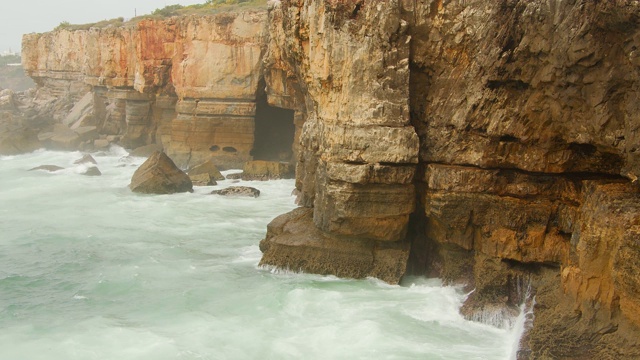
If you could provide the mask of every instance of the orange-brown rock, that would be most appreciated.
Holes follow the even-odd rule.
[[[25,35],[23,41],[23,63],[25,71],[40,84],[36,99],[39,110],[51,125],[60,122],[96,125],[100,134],[121,135],[120,143],[129,149],[153,143],[161,145],[179,166],[186,168],[213,158],[223,168],[238,167],[251,158],[250,153],[254,145],[254,118],[256,114],[256,95],[261,72],[266,13],[262,8],[245,12],[223,12],[214,15],[150,19],[117,27],[81,29],[59,29],[50,33]],[[70,147],[79,146],[64,139]],[[78,105],[69,111],[69,103]]]
[[[440,275],[451,281],[463,280],[476,289],[465,304],[465,314],[474,319],[484,309],[515,305],[523,299],[513,294],[519,279],[529,282],[536,297],[534,328],[524,340],[520,358],[635,358],[640,323],[622,304],[628,302],[627,309],[637,306],[628,300],[640,296],[630,285],[637,281],[630,271],[613,271],[613,257],[620,248],[624,254],[634,253],[626,244],[637,234],[622,229],[633,227],[640,214],[631,204],[637,197],[637,188],[629,184],[639,173],[637,148],[639,121],[635,98],[640,77],[638,54],[632,50],[640,44],[640,4],[632,1],[600,2],[518,1],[416,2],[411,21],[412,71],[410,105],[413,123],[420,137],[419,212],[412,226],[419,235],[414,240],[410,267]],[[620,261],[621,268],[633,267],[630,262]],[[610,218],[613,213],[626,214],[615,220]]]
[[[402,17],[402,7],[396,2],[367,3],[358,1],[326,2],[283,1],[273,4],[269,14],[270,43],[267,58],[269,64],[267,90],[271,102],[294,107],[304,107],[306,121],[300,136],[301,147],[298,152],[297,183],[300,204],[311,208],[302,221],[295,215],[278,220],[293,222],[299,231],[268,235],[269,242],[280,246],[264,255],[262,263],[283,266],[286,259],[290,268],[309,263],[301,268],[310,271],[357,277],[375,275],[371,249],[377,245],[388,250],[389,274],[380,273],[379,277],[398,283],[408,253],[402,250],[410,214],[414,211],[415,191],[412,179],[418,159],[418,136],[409,122],[409,37],[407,23]],[[306,226],[315,237],[308,237],[301,229]],[[355,261],[347,266],[349,254]],[[280,251],[287,255],[276,255]]]
[[[264,263],[291,266],[313,259],[314,266],[304,266],[309,272],[341,271],[331,266],[329,258],[342,260],[343,253],[323,256],[349,237],[396,241],[408,234],[413,239],[409,270],[441,276],[450,282],[463,281],[475,289],[463,309],[468,317],[481,320],[483,311],[511,311],[524,300],[523,282],[538,293],[534,329],[526,339],[520,357],[582,357],[633,358],[638,330],[634,298],[639,298],[631,261],[638,235],[633,229],[640,215],[632,205],[639,171],[638,139],[640,126],[638,103],[640,65],[640,4],[630,0],[611,2],[514,1],[461,1],[317,2],[291,0],[274,3],[269,13],[269,46],[266,60],[267,93],[271,102],[302,110],[307,119],[300,136],[296,185],[300,204],[312,209],[315,228],[306,213],[304,225],[333,239],[331,245],[311,247],[301,232],[281,230],[304,227],[295,212],[273,222],[266,243],[281,244],[276,252],[266,245]],[[626,214],[607,226],[608,212]],[[607,204],[591,215],[595,198]],[[554,329],[563,335],[553,342],[547,336]],[[567,304],[577,305],[583,317],[575,316]],[[561,339],[572,339],[569,348],[562,350]],[[619,256],[619,270],[613,270],[614,256]],[[551,319],[570,319],[565,324]],[[352,249],[354,262],[360,256]]]
[[[153,194],[169,194],[183,192],[193,192],[192,183],[187,174],[180,170],[166,154],[157,150],[137,169],[133,175],[129,188],[134,192]]]
[[[328,274],[352,278],[376,277],[392,284],[398,284],[404,272],[409,251],[409,244],[405,242],[378,242],[373,240],[341,238],[321,231],[313,225],[313,210],[301,207],[278,217],[269,224],[266,237],[259,245],[264,254],[260,262],[263,266],[267,265],[294,271],[303,271],[321,274]]]

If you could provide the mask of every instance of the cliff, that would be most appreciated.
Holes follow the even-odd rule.
[[[289,75],[288,84],[300,92],[306,117],[298,160],[297,185],[303,207],[273,221],[261,245],[264,255],[261,263],[311,271],[357,277],[374,276],[396,283],[405,272],[438,276],[450,283],[463,283],[473,290],[462,310],[467,317],[479,320],[516,312],[519,304],[535,295],[535,319],[519,353],[520,358],[638,358],[640,279],[638,275],[640,207],[638,149],[640,120],[637,101],[640,75],[640,5],[633,1],[599,2],[543,1],[293,1],[275,4],[268,14],[271,40],[267,57],[271,66]]]
[[[49,109],[55,121],[77,128],[94,126],[100,136],[117,136],[128,147],[157,143],[183,168],[210,159],[226,168],[259,157],[260,140],[284,144],[270,156],[295,157],[297,198],[301,207],[272,221],[260,246],[264,254],[260,264],[356,278],[372,276],[397,284],[405,273],[442,277],[447,283],[462,283],[474,290],[462,310],[467,317],[478,320],[515,312],[521,302],[535,303],[533,326],[524,339],[520,358],[640,358],[638,339],[640,332],[640,190],[637,179],[640,174],[640,3],[630,0],[584,2],[553,0],[439,0],[337,1],[285,0],[270,2],[269,10],[148,20],[129,26],[26,35],[23,46],[24,67],[40,86],[35,100]],[[71,109],[58,103],[61,96],[76,105]]]
[[[224,12],[213,15],[197,15],[159,19],[144,19],[138,22],[118,27],[94,28],[83,30],[60,29],[50,33],[25,35],[23,39],[23,63],[26,71],[40,85],[36,101],[45,102],[68,101],[62,106],[53,106],[53,122],[62,122],[70,126],[95,126],[99,134],[119,136],[121,145],[131,148],[157,143],[182,167],[189,167],[213,158],[221,167],[238,167],[251,158],[250,152],[254,141],[254,120],[256,113],[256,100],[261,72],[261,56],[265,43],[266,10],[257,10],[241,12]],[[73,105],[84,104],[86,117],[70,117],[68,99]]]

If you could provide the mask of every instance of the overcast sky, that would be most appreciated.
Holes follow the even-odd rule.
[[[22,34],[26,33],[50,31],[64,21],[74,24],[82,24],[120,17],[129,18],[133,17],[136,10],[138,15],[147,14],[158,8],[173,4],[189,5],[193,4],[204,3],[206,0],[0,0],[0,53],[10,49],[15,52],[20,52]]]

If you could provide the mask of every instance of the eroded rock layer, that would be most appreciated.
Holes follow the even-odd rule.
[[[410,215],[414,210],[415,192],[412,180],[415,165],[418,160],[418,136],[409,122],[409,42],[408,23],[403,19],[402,9],[396,0],[367,4],[361,1],[322,2],[308,1],[289,1],[274,4],[270,12],[270,42],[268,59],[273,59],[272,76],[277,79],[269,89],[273,94],[286,88],[301,89],[307,118],[301,134],[301,146],[298,156],[297,182],[300,204],[312,209],[305,217],[312,217],[314,226],[326,235],[297,239],[296,245],[307,250],[301,252],[314,258],[307,266],[307,270],[325,273],[336,272],[332,250],[340,243],[344,243],[340,253],[347,257],[350,251],[356,259],[364,253],[374,259],[380,242],[396,242],[404,240]],[[388,270],[395,276],[385,276],[386,280],[397,283],[406,266],[407,251],[396,251],[398,257]],[[295,264],[285,264],[279,259],[284,249],[265,253],[261,263],[297,268]],[[288,242],[282,239],[297,236],[287,232],[281,234],[271,231],[264,242],[278,246]],[[340,266],[339,275],[352,277],[375,276],[370,271]],[[293,80],[278,75],[277,71],[292,75]],[[296,249],[290,243],[288,249]]]
[[[634,312],[640,302],[636,252],[640,214],[635,206],[638,196],[639,93],[640,65],[640,4],[635,1],[595,2],[553,1],[314,1],[292,0],[275,3],[269,11],[268,90],[274,100],[300,108],[307,115],[298,152],[297,186],[300,204],[310,210],[298,210],[275,220],[261,246],[265,252],[262,263],[310,271],[356,277],[369,275],[363,254],[375,255],[375,245],[364,251],[361,242],[412,243],[408,271],[439,276],[450,282],[462,282],[475,290],[461,311],[471,319],[484,319],[489,314],[513,314],[528,295],[537,294],[534,328],[524,340],[520,358],[588,356],[635,357],[639,322]],[[298,230],[312,215],[317,235],[309,236]],[[362,266],[354,269],[346,265],[345,253]]]
[[[640,220],[640,212],[629,204],[637,203],[638,145],[640,70],[640,3],[633,1],[592,2],[507,0],[503,1],[417,1],[412,15],[411,100],[411,119],[420,137],[419,212],[416,216],[412,258],[417,271],[429,271],[452,281],[463,281],[475,288],[462,311],[473,319],[495,307],[516,305],[523,300],[513,291],[517,283],[528,282],[536,295],[534,330],[526,337],[521,358],[622,358],[637,357],[638,320],[631,309],[640,304],[640,292],[633,284],[639,282],[637,260],[630,261],[640,239],[636,228]]]

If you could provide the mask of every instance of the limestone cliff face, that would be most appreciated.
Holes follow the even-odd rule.
[[[304,237],[293,228],[273,228],[262,243],[265,254],[261,263],[318,272],[337,272],[349,276],[377,276],[391,282],[398,282],[404,270],[408,253],[408,244],[404,241],[410,216],[415,206],[415,189],[412,182],[418,158],[418,136],[409,121],[409,42],[408,23],[402,19],[402,9],[395,0],[368,4],[361,1],[288,1],[274,4],[270,10],[270,42],[268,59],[272,59],[272,77],[278,79],[268,94],[281,94],[285,88],[302,91],[301,99],[296,102],[307,114],[302,132],[297,174],[300,203],[311,210],[292,217],[290,223],[312,222],[320,232],[315,236]],[[362,263],[356,273],[348,273],[351,266],[347,253],[351,253]],[[299,256],[290,256],[291,248],[299,248]]]
[[[131,148],[152,143],[161,144],[179,166],[186,167],[214,158],[221,167],[241,167],[244,162],[251,159],[250,152],[254,142],[255,101],[260,77],[266,15],[265,10],[241,13],[223,13],[206,16],[194,16],[156,20],[150,19],[122,27],[94,28],[87,30],[57,30],[50,33],[25,35],[23,42],[23,60],[26,71],[40,84],[39,97],[44,101],[65,98],[75,103],[86,95],[92,106],[92,118],[85,121],[85,125],[96,126],[101,134],[122,135],[121,144]],[[60,121],[69,115],[69,109],[63,107],[53,113],[54,120]]]
[[[638,187],[629,183],[639,175],[638,153],[640,116],[637,99],[640,89],[640,3],[632,1],[594,2],[548,1],[421,1],[415,9],[412,45],[411,120],[421,137],[419,184],[423,224],[416,224],[426,237],[413,243],[431,247],[426,268],[438,268],[453,281],[462,274],[472,274],[476,290],[469,300],[468,314],[501,301],[519,301],[508,291],[510,278],[529,277],[543,295],[538,296],[538,321],[530,339],[532,356],[567,357],[595,356],[598,352],[616,357],[638,357],[637,351],[621,344],[638,336],[636,308],[640,302],[637,271],[638,240]],[[539,276],[551,268],[554,277],[561,272],[561,289],[552,298]],[[554,316],[558,321],[546,322]]]
[[[325,273],[359,277],[371,275],[395,282],[404,271],[379,272],[376,261],[385,258],[385,268],[406,266],[411,273],[439,275],[449,282],[463,282],[476,289],[462,310],[468,317],[479,319],[488,313],[512,309],[526,299],[521,284],[531,285],[536,296],[536,320],[519,357],[638,357],[637,344],[640,292],[638,272],[638,174],[640,63],[640,4],[636,1],[592,2],[543,0],[537,1],[314,1],[293,0],[274,3],[269,13],[270,41],[267,57],[274,101],[290,100],[306,114],[298,160],[297,185],[303,207],[272,222],[261,247],[265,253],[261,263]],[[382,251],[395,251],[395,262],[382,255]],[[409,261],[402,246],[411,241]],[[310,235],[300,229],[311,227],[311,217],[315,226]]]

